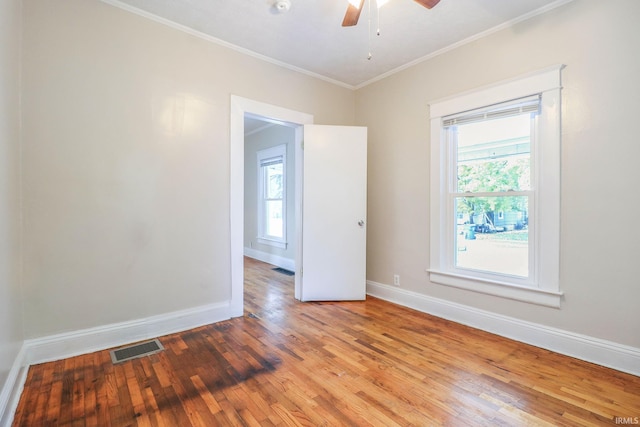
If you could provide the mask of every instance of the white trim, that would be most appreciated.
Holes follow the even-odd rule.
[[[430,274],[430,280],[434,283],[487,294],[500,296],[504,298],[536,304],[553,308],[560,308],[563,295],[563,293],[544,290],[536,288],[525,287],[491,280],[484,280],[474,277],[459,275],[446,272],[431,270],[427,270]]]
[[[0,427],[8,427],[12,425],[13,420],[25,383],[28,370],[26,366],[26,355],[25,346],[23,345],[17,355],[3,387],[0,391]]]
[[[261,251],[252,248],[244,247],[244,255],[251,258],[286,269],[291,271],[295,271],[295,260],[276,255]]]
[[[561,88],[561,78],[560,71],[566,66],[563,64],[557,64],[552,66],[487,85],[430,102],[430,118],[433,119],[483,107],[556,89]]]
[[[575,0],[559,0],[489,29],[457,42],[417,59],[409,62],[356,85],[349,84],[269,57],[209,35],[135,7],[117,0],[101,0],[102,2],[145,18],[202,39],[278,66],[310,76],[347,89],[357,90],[426,61],[505,29],[569,3]]]
[[[430,103],[431,138],[430,147],[431,158],[430,211],[430,265],[428,270],[431,282],[526,302],[559,308],[562,301],[559,282],[560,234],[560,109],[561,71],[565,66],[560,64],[459,94]],[[453,265],[452,254],[455,249],[451,240],[454,234],[452,205],[449,201],[452,175],[456,172],[452,168],[451,150],[447,140],[447,134],[442,125],[444,117],[530,96],[541,93],[541,112],[536,119],[537,123],[532,151],[533,178],[535,193],[528,203],[535,219],[530,224],[529,276],[524,280],[488,272],[462,273]]]
[[[243,263],[244,231],[244,114],[254,117],[268,118],[272,122],[295,128],[294,156],[295,160],[295,183],[296,250],[295,261],[298,266],[302,266],[302,227],[302,205],[302,141],[304,134],[302,124],[313,124],[314,116],[309,114],[237,96],[232,94],[230,98],[230,228],[231,284],[231,298],[232,316],[243,316],[243,300],[244,280]],[[294,296],[299,299],[301,285],[301,274],[296,274]]]
[[[387,285],[367,280],[367,294],[391,302],[439,317],[552,351],[569,356],[635,375],[640,377],[640,348],[628,346],[597,338],[518,319],[494,313]]]
[[[315,78],[342,87],[349,89],[354,90],[354,86],[302,68],[298,67],[253,51],[233,44],[223,40],[167,19],[124,3],[118,0],[101,0],[102,2],[153,21],[204,40],[238,52],[257,59]]]
[[[139,341],[158,337],[199,327],[205,325],[229,319],[230,315],[230,302],[223,302],[139,319],[38,338],[25,341],[26,355],[26,361],[28,365],[53,361],[107,349]]]

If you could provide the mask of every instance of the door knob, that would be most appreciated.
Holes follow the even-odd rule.
[[[358,224],[360,227],[364,227],[365,223],[364,220],[360,220],[359,222],[358,220]]]

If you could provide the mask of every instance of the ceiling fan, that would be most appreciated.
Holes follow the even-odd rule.
[[[349,0],[349,4],[342,25],[343,27],[354,26],[358,23],[359,18],[364,5],[365,0]],[[439,3],[440,0],[413,0],[428,9],[432,8]]]

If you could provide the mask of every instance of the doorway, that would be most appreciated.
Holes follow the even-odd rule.
[[[303,124],[313,124],[313,116],[308,114],[236,96],[231,94],[230,123],[230,250],[231,282],[230,317],[238,317],[243,315],[244,301],[243,295],[244,289],[244,209],[245,187],[244,183],[245,167],[245,148],[244,127],[245,115],[272,123],[293,128],[294,134],[295,181],[300,184],[302,176],[302,153],[301,146],[303,135]],[[300,227],[301,221],[301,185],[296,185],[294,190],[295,206],[294,212],[295,218],[295,265],[297,269],[300,265],[302,231]],[[300,288],[299,274],[295,275],[294,297],[299,298]]]
[[[246,114],[244,138],[245,142],[244,219],[244,255],[290,272],[295,272],[295,202],[295,128],[271,122],[266,118]]]

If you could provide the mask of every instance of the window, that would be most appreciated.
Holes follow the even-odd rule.
[[[282,248],[286,248],[286,144],[258,151],[257,155],[258,175],[258,242]]]
[[[559,275],[560,76],[561,65],[536,73],[431,104],[431,242],[430,279],[434,283],[555,307],[560,306]]]
[[[458,221],[453,230],[456,236],[453,240],[453,264],[456,269],[508,276],[513,280],[527,284],[532,281],[531,257],[534,239],[529,237],[529,206],[533,205],[534,193],[531,183],[531,165],[533,158],[531,148],[535,143],[534,137],[540,105],[540,95],[535,96],[443,118],[442,126],[448,152],[445,168],[452,181],[446,202],[451,206]]]

